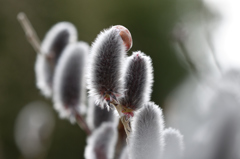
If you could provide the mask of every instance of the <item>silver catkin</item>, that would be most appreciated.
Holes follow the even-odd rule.
[[[64,49],[69,43],[73,43],[77,42],[77,31],[74,25],[68,22],[60,22],[53,26],[47,33],[41,45],[41,52],[42,53],[38,54],[35,66],[36,78],[36,84],[39,89],[44,96],[49,97],[52,95],[53,78],[55,70],[55,67],[61,54]]]
[[[84,155],[86,159],[112,159],[114,154],[114,149],[116,142],[117,136],[117,132],[115,126],[111,123],[103,123],[100,127],[96,129],[93,133],[87,140],[87,146],[86,146]]]
[[[154,159],[158,159],[162,156],[163,146],[164,146],[163,141],[163,135],[164,123],[162,113],[162,111],[158,106],[151,102],[149,102],[142,108],[137,112],[133,119],[132,124],[132,131],[129,142],[130,143],[129,152],[129,157],[132,159],[145,159],[149,158]]]
[[[95,41],[92,45],[90,61],[90,65],[88,79],[89,96],[95,96],[96,100],[99,104],[103,106],[105,101],[104,98],[105,95],[112,95],[117,98],[123,94],[121,75],[122,77],[122,68],[125,61],[126,52],[125,50],[125,46],[121,37],[118,30],[112,27],[105,30],[99,34]]]
[[[98,128],[102,124],[106,122],[112,122],[117,127],[119,119],[119,117],[118,117],[114,114],[113,110],[108,111],[108,110],[103,108],[99,105],[96,104],[95,101],[94,97],[89,97],[88,106],[88,108],[86,120],[87,123],[90,128],[90,129],[94,130]]]
[[[54,78],[54,92],[53,96],[54,106],[57,111],[59,111],[60,117],[68,118],[72,121],[74,120],[74,116],[76,112],[81,114],[85,112],[85,81],[86,61],[87,55],[89,51],[89,47],[87,43],[81,42],[76,43],[68,45],[62,54],[62,56],[58,63],[56,68],[56,72]]]
[[[125,107],[130,108],[134,110],[138,109],[144,104],[150,100],[150,96],[152,91],[153,78],[153,74],[152,61],[150,57],[139,51],[133,53],[130,57],[128,57],[126,66],[124,74],[124,96],[121,100],[121,104]]]

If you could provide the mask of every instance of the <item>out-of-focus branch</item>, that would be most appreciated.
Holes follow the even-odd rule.
[[[197,74],[198,72],[198,71],[195,65],[190,57],[185,45],[184,44],[182,41],[178,41],[178,44],[186,61],[190,68],[190,71],[191,69],[193,73]]]
[[[212,56],[217,68],[218,68],[219,72],[222,73],[222,69],[220,64],[217,58],[216,51],[215,53],[214,45],[213,45],[210,33],[207,31],[206,32],[206,39],[208,43],[210,49],[212,53]]]
[[[30,22],[25,14],[26,13],[20,12],[17,16],[17,18],[23,29],[26,35],[27,39],[32,46],[36,52],[40,54],[41,52],[40,41],[35,31]]]
[[[88,126],[86,122],[82,116],[79,114],[77,112],[75,116],[77,124],[85,131],[88,136],[91,135],[91,131]]]

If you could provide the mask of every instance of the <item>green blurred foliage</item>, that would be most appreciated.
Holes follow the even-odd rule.
[[[20,158],[21,155],[16,146],[14,140],[14,125],[16,117],[18,113],[24,105],[36,100],[42,100],[47,102],[52,105],[51,100],[48,100],[41,96],[35,85],[35,77],[34,66],[36,54],[31,46],[27,41],[21,27],[16,18],[17,14],[22,11],[26,13],[32,23],[41,40],[50,27],[56,23],[62,21],[68,21],[74,23],[78,30],[79,40],[87,41],[90,45],[100,31],[112,25],[120,24],[126,26],[131,32],[133,39],[133,47],[129,52],[140,50],[151,56],[154,68],[154,85],[152,99],[158,105],[162,106],[166,97],[182,79],[186,72],[181,66],[171,46],[171,31],[180,16],[194,10],[197,0],[160,0],[156,1],[136,0],[123,0],[119,1],[103,0],[17,0],[0,0],[0,103],[0,142],[4,157],[7,159],[13,159]],[[83,158],[84,148],[86,141],[86,136],[82,130],[76,125],[72,125],[67,121],[58,119],[57,113],[55,113],[57,124],[54,133],[51,148],[46,158],[53,159]]]

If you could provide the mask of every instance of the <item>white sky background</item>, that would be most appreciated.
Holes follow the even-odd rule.
[[[213,44],[215,48],[217,56],[218,59],[222,67],[226,68],[227,69],[230,67],[240,67],[240,0],[204,0],[205,3],[211,8],[217,12],[222,16],[218,26],[216,28],[214,33],[213,31]]]

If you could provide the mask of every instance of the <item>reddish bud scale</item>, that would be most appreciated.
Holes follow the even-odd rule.
[[[122,113],[128,117],[129,118],[134,116],[134,113],[132,112],[128,112],[124,110],[122,110]]]
[[[123,41],[126,48],[126,51],[130,50],[132,46],[132,39],[131,34],[128,29],[123,26],[119,25],[114,26],[112,27],[118,29],[120,33],[119,34],[121,37]]]

